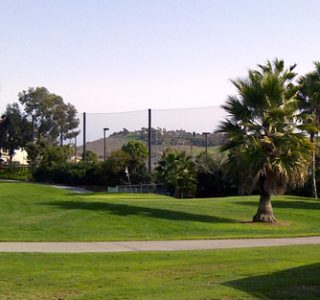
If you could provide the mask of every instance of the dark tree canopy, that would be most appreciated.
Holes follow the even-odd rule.
[[[43,138],[53,143],[60,137],[61,144],[63,140],[77,136],[79,132],[76,130],[79,124],[79,120],[77,117],[77,112],[75,108],[72,104],[64,102],[62,97],[49,92],[45,87],[38,87],[36,88],[29,88],[28,91],[24,91],[19,94],[19,101],[23,106],[28,117],[34,119],[34,123],[37,141]]]
[[[2,118],[0,125],[0,136],[1,134],[0,143],[0,147],[8,152],[11,162],[14,154],[17,149],[21,148],[25,148],[26,144],[31,141],[32,137],[32,128],[31,124],[27,119],[26,115],[21,112],[19,107],[17,103],[13,103],[12,105],[8,105],[5,114]]]

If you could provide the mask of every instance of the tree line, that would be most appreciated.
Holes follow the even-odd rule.
[[[253,222],[275,222],[271,201],[272,195],[284,193],[287,189],[300,193],[307,186],[314,198],[318,196],[317,186],[319,170],[318,157],[318,133],[320,125],[320,62],[314,62],[314,71],[299,77],[295,70],[296,65],[286,67],[283,60],[275,59],[248,71],[246,76],[232,81],[237,93],[228,97],[223,107],[229,115],[221,124],[215,136],[223,137],[222,154],[213,156],[207,153],[201,153],[194,159],[182,151],[169,149],[165,150],[158,162],[154,174],[149,174],[145,166],[148,151],[142,142],[132,140],[120,150],[112,152],[105,162],[98,162],[95,153],[86,153],[87,160],[76,164],[67,161],[68,147],[60,147],[63,141],[78,134],[77,128],[79,121],[76,117],[76,110],[73,105],[64,103],[61,97],[50,93],[44,88],[32,88],[19,94],[19,102],[8,106],[0,121],[0,147],[7,150],[12,154],[18,146],[27,149],[31,165],[35,166],[33,174],[37,180],[66,181],[71,184],[99,184],[103,185],[134,184],[153,182],[164,183],[172,195],[182,198],[197,196],[221,196],[240,193],[256,193],[260,195],[260,199],[257,212],[253,217]],[[162,133],[158,136],[173,138],[178,132],[173,132],[166,136]],[[190,138],[192,133],[182,132],[185,138]],[[118,134],[129,134],[127,129]],[[145,138],[145,134],[140,131],[141,139]]]

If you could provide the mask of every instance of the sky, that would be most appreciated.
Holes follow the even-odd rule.
[[[276,57],[284,59],[287,65],[298,64],[297,69],[300,75],[313,70],[313,61],[320,60],[319,17],[320,1],[316,0],[163,0],[76,0],[0,0],[0,112],[4,111],[7,104],[16,101],[18,93],[31,87],[44,86],[51,92],[62,96],[66,102],[74,104],[79,112],[104,113],[138,110],[150,108],[158,109],[220,106],[234,90],[230,80],[247,75],[247,70]]]

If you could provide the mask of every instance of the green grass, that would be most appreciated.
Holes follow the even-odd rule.
[[[155,240],[229,238],[287,237],[292,236],[311,236],[320,234],[320,202],[311,199],[288,196],[284,197],[275,197],[273,201],[275,214],[279,221],[277,225],[247,223],[257,210],[258,196],[203,199],[187,199],[183,200],[175,199],[166,196],[133,194],[110,194],[104,193],[78,194],[42,185],[23,183],[0,183],[0,241],[91,241],[126,240]]]
[[[203,299],[320,299],[320,246],[297,246],[292,247],[263,248],[182,252],[167,252],[112,254],[14,254],[4,253],[0,254],[0,299],[138,299]]]

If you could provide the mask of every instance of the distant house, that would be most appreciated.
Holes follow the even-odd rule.
[[[26,151],[22,149],[17,149],[19,150],[16,150],[12,161],[15,162],[16,162],[22,165],[26,165],[28,164],[27,157],[27,153]],[[9,162],[9,157],[8,153],[2,150],[1,152],[1,156],[2,162],[7,163]]]

